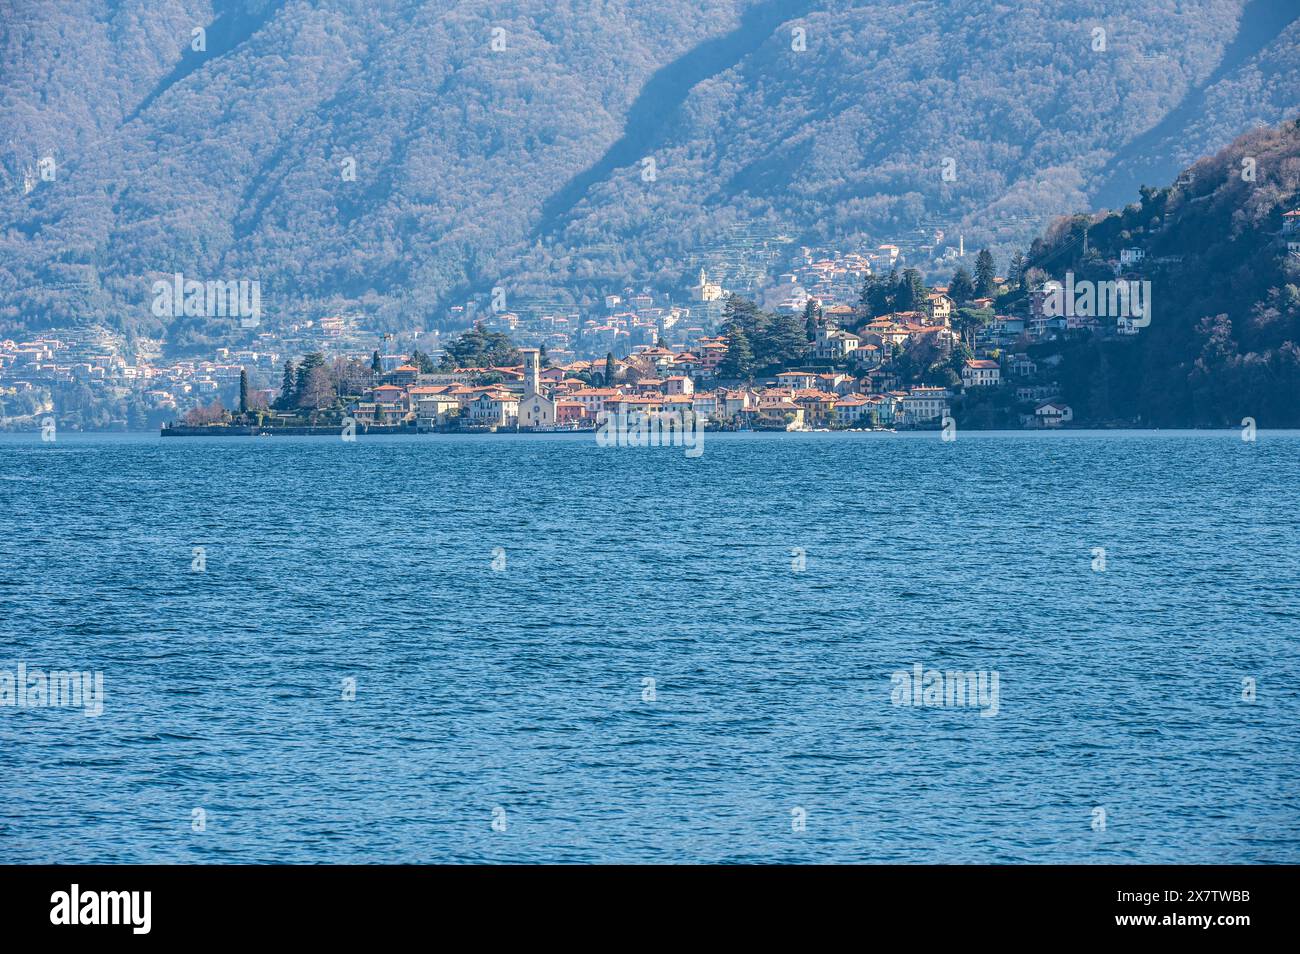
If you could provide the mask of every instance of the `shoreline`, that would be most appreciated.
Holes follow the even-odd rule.
[[[219,427],[185,427],[157,429],[141,429],[61,430],[59,436],[98,437],[154,436],[161,437],[253,437],[296,436],[340,437],[340,427],[259,428],[247,426],[223,426]],[[1213,434],[1239,436],[1242,429],[1233,426],[1175,427],[1072,427],[1045,428],[968,428],[959,430],[958,435],[981,435],[1122,434]],[[545,431],[505,429],[497,431],[440,431],[397,428],[374,427],[357,430],[357,437],[396,436],[472,437],[489,436],[553,437],[595,434],[595,430],[549,430]],[[758,429],[705,431],[709,436],[772,434],[808,435],[884,434],[898,436],[939,434],[940,429],[880,429],[875,431],[865,429],[815,429],[791,431]],[[0,430],[0,438],[25,436],[39,439],[40,431]],[[1300,428],[1258,428],[1258,434],[1300,434]]]

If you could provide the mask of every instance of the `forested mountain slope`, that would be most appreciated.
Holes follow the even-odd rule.
[[[1059,376],[1063,397],[1084,420],[1168,426],[1237,426],[1248,416],[1262,427],[1300,427],[1300,225],[1284,231],[1284,215],[1300,206],[1300,121],[1288,121],[1275,128],[1249,132],[1218,153],[1193,164],[1173,187],[1143,189],[1140,200],[1120,211],[1062,219],[1032,245],[1028,261],[1030,284],[1045,277],[1106,281],[1116,278],[1106,262],[1118,259],[1123,249],[1139,249],[1146,257],[1125,276],[1152,281],[1150,324],[1129,340],[1072,335],[1062,344],[1036,348],[1036,357],[1060,354]]]
[[[1149,129],[1191,156],[1209,153],[1243,131],[1300,108],[1300,49],[1284,0],[1098,0],[876,2],[701,0],[630,4],[601,0],[431,0],[71,0],[58,4],[5,0],[0,22],[0,331],[100,321],[132,333],[166,334],[175,349],[204,345],[215,332],[200,319],[158,318],[149,311],[151,281],[177,271],[202,279],[257,279],[267,323],[341,307],[362,307],[388,327],[433,324],[449,305],[494,287],[579,301],[631,282],[680,288],[687,254],[737,226],[757,224],[808,241],[882,241],[919,224],[937,225],[1002,250],[1024,242],[1052,216],[1083,207],[1152,151],[1124,149]],[[1237,42],[1243,7],[1267,13],[1265,28]],[[23,176],[49,155],[56,174],[27,188]],[[1206,105],[1157,128],[1191,98]]]

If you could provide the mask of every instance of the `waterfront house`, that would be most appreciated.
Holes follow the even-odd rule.
[[[593,418],[602,411],[610,409],[610,403],[621,396],[621,392],[614,388],[583,388],[572,392],[567,396],[567,400],[575,401],[584,407],[586,416]]]
[[[692,410],[703,418],[714,420],[718,420],[718,407],[717,396],[715,392],[695,392],[692,396]]]
[[[834,424],[847,427],[857,426],[861,424],[871,408],[871,402],[864,396],[852,394],[837,402],[834,407]]]
[[[908,426],[931,422],[948,415],[949,411],[948,401],[951,394],[943,387],[918,386],[911,388],[902,402],[905,421]]]
[[[768,427],[781,427],[787,430],[795,430],[804,428],[804,409],[785,398],[760,405],[757,411],[757,424]]]
[[[1038,406],[1035,410],[1035,424],[1040,427],[1058,427],[1071,422],[1073,418],[1072,409],[1067,405],[1056,402],[1048,402]]]
[[[458,414],[460,405],[458,400],[455,396],[443,393],[421,395],[416,402],[416,415],[417,425],[422,428],[431,428],[443,425]]]
[[[584,423],[587,419],[587,414],[585,406],[579,402],[570,400],[561,399],[555,404],[556,418],[556,423],[560,425]]]
[[[512,425],[517,421],[519,404],[518,396],[502,388],[483,391],[468,404],[468,419],[471,424],[491,426],[503,426]]]

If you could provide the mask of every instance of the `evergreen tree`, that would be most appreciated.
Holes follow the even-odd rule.
[[[995,273],[996,269],[994,259],[991,252],[987,249],[981,249],[977,256],[975,270],[975,297],[990,297],[994,295],[995,289]]]
[[[784,366],[789,366],[801,361],[809,346],[806,334],[807,326],[802,315],[790,314],[777,314],[771,319],[766,336],[769,362]],[[806,305],[804,315],[808,315],[808,309]]]
[[[294,390],[298,404],[302,404],[302,398],[306,390],[307,383],[312,371],[325,366],[325,358],[322,352],[313,352],[306,355],[298,366],[296,376],[296,382]]]
[[[412,352],[409,359],[409,363],[417,367],[420,374],[433,374],[437,369],[431,358],[417,349]]]
[[[239,407],[241,415],[246,415],[249,411],[249,386],[248,377],[246,369],[241,368],[239,387]]]
[[[1011,261],[1008,279],[1014,287],[1019,288],[1021,286],[1026,263],[1024,255],[1018,250]]]
[[[382,373],[382,363],[379,351],[375,349],[372,355],[370,368],[373,375],[378,375]]]
[[[805,335],[806,341],[810,344],[816,342],[820,315],[816,299],[809,298],[805,305],[803,314]],[[863,298],[867,293],[864,283]]]
[[[296,377],[294,365],[291,359],[286,359],[284,367],[281,389],[276,403],[278,408],[287,409],[293,406]]]
[[[890,274],[884,278],[874,275],[870,276],[864,284],[865,310],[867,317],[876,318],[889,313],[894,310],[895,291],[898,283],[898,276],[896,270],[891,270]]]
[[[612,387],[616,373],[616,364],[612,352],[607,352],[604,370],[604,386],[607,388]]]
[[[907,268],[899,279],[894,304],[894,311],[911,311],[924,310],[927,306],[929,290],[925,285],[918,271],[914,268]]]
[[[965,303],[975,296],[976,289],[970,273],[965,266],[959,266],[952,278],[949,285],[948,296],[959,306]]]
[[[725,378],[748,379],[752,373],[754,358],[747,332],[739,321],[734,321],[727,325],[724,333],[728,340],[728,348],[726,354],[718,366],[718,375]]]
[[[479,322],[471,329],[448,343],[441,362],[444,368],[496,367],[511,366],[520,363],[521,358],[511,339],[503,333],[486,331]]]
[[[734,294],[728,297],[726,306],[724,310],[724,326],[738,324],[745,332],[749,338],[756,337],[763,319],[762,313],[755,302]]]

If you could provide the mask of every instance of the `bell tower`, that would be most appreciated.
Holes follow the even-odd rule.
[[[524,384],[524,398],[540,394],[540,354],[538,349],[526,348],[520,350],[523,360]]]

